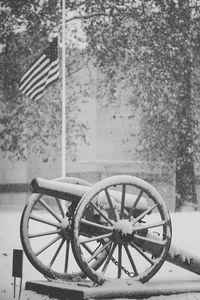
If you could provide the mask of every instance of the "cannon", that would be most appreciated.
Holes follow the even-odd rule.
[[[155,275],[161,267],[165,260],[190,271],[200,275],[200,259],[171,245],[172,229],[170,214],[162,197],[154,187],[142,179],[128,175],[117,175],[102,180],[93,185],[83,180],[73,177],[59,178],[52,180],[37,178],[32,180],[30,185],[32,194],[22,213],[20,229],[21,242],[27,257],[34,267],[50,280],[74,281],[88,278],[99,285],[107,281],[120,280],[137,280],[143,283],[147,281]]]

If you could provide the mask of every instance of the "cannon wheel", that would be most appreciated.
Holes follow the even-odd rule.
[[[74,235],[72,244],[74,255],[82,271],[92,280],[98,284],[111,280],[120,280],[131,282],[135,280],[142,282],[148,281],[160,268],[165,260],[169,250],[171,241],[171,222],[168,210],[160,194],[149,184],[143,180],[133,176],[121,175],[104,179],[93,186],[83,197],[76,208],[73,226]],[[106,260],[98,270],[92,269],[88,264],[106,249],[108,255]],[[92,209],[98,213],[103,225],[99,225],[99,233],[96,232],[97,224],[89,221],[87,218],[87,213],[88,209]],[[91,244],[96,241],[103,241],[100,248],[91,255],[85,254],[82,249],[87,245]],[[83,239],[81,233],[84,223],[91,227],[90,236]],[[118,203],[115,197],[115,190],[118,190]],[[133,200],[130,206],[130,194]]]
[[[70,250],[72,236],[71,221],[76,205],[70,201],[64,200],[65,206],[62,205],[61,199],[40,194],[32,194],[32,195],[28,203],[25,207],[22,214],[20,226],[20,233],[22,245],[27,257],[34,267],[46,277],[53,279],[69,280],[78,277],[85,277],[79,268],[75,271],[74,262],[69,266],[73,259],[72,251]],[[54,179],[55,181],[78,184],[87,186],[91,186],[89,183],[83,180],[71,177],[61,178]],[[105,259],[107,254],[106,252],[94,262],[92,266],[94,268],[98,268]],[[91,253],[94,251],[87,247],[87,251]]]

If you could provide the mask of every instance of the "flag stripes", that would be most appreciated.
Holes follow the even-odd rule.
[[[36,59],[23,76],[20,81],[19,90],[24,94],[34,100],[38,100],[41,98],[44,91],[47,86],[54,81],[59,77],[59,72],[58,49],[58,40],[56,37],[46,50]]]

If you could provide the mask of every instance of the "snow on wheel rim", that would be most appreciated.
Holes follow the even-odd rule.
[[[74,236],[72,245],[75,257],[81,269],[90,279],[99,284],[101,284],[105,281],[116,279],[127,280],[124,276],[124,273],[130,277],[134,274],[133,280],[138,280],[142,282],[148,281],[160,268],[165,260],[170,247],[171,239],[171,222],[168,210],[162,198],[155,188],[143,180],[133,176],[125,175],[119,175],[104,179],[93,186],[83,197],[76,208],[73,226]],[[100,269],[96,271],[88,266],[88,261],[90,261],[100,254],[102,249],[106,249],[106,243],[109,247],[108,256],[108,261],[103,264]],[[85,257],[82,251],[82,245],[96,241],[103,241],[104,241],[99,250],[90,257]],[[99,220],[103,217],[103,222],[98,225],[87,221],[87,211],[92,208],[99,214]],[[84,240],[80,238],[80,232],[85,224],[91,227],[94,232]],[[143,268],[145,269],[139,272],[134,259],[137,256],[140,260],[144,259],[150,266]],[[98,202],[98,197],[101,198],[103,193],[108,205],[109,217],[106,213],[105,206],[101,211],[101,203]],[[116,266],[115,277],[106,274],[111,262]],[[134,197],[125,190],[136,189],[138,194]],[[157,233],[152,235],[153,230],[160,231],[160,238]],[[141,222],[148,222],[155,217],[156,221],[145,224]],[[145,207],[144,200],[148,201],[149,207]],[[131,196],[133,200],[132,207],[130,206]],[[120,192],[113,189],[120,187]],[[95,232],[96,226],[100,232]],[[127,263],[128,268],[122,264]],[[137,213],[139,215],[132,216]]]

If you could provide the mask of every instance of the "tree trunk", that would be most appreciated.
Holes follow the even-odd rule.
[[[191,83],[191,79],[192,65],[190,56],[186,50],[181,59],[184,67],[184,70],[180,76],[178,84],[178,88],[177,123],[177,136],[176,159],[176,203],[175,210],[180,211],[183,206],[190,206],[193,210],[197,210],[197,201],[195,181],[194,152],[193,139],[193,121],[192,106]]]
[[[194,161],[192,155],[187,154],[187,153],[184,154],[180,152],[178,154],[177,152],[176,171],[176,200],[175,211],[181,211],[185,206],[188,207],[193,210],[197,210],[197,200],[196,191],[195,180]],[[180,162],[184,159],[184,163]]]
[[[173,65],[172,78],[175,80],[177,88],[177,104],[176,108],[177,118],[177,127],[176,154],[175,158],[176,162],[176,201],[175,210],[180,211],[183,206],[187,206],[188,204],[195,209],[196,209],[197,200],[195,182],[194,154],[193,133],[193,113],[191,75],[192,77],[192,47],[190,31],[190,26],[191,16],[189,6],[189,0],[180,0],[176,6],[174,1],[168,1],[169,24],[174,35],[172,35],[172,44],[176,50],[176,53],[173,58]]]

